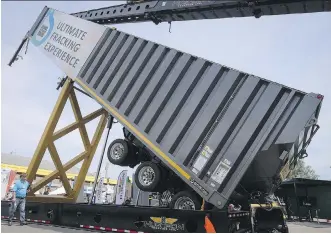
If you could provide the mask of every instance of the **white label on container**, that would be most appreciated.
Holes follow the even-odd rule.
[[[208,159],[202,156],[199,156],[195,163],[193,167],[197,170],[200,171],[201,171],[205,164],[206,164],[207,160]]]
[[[205,146],[201,153],[203,155],[208,158],[210,158],[211,154],[212,156],[213,151],[209,146]]]
[[[231,163],[228,159],[224,159],[223,161],[226,165],[230,166],[231,164]]]
[[[223,162],[220,162],[220,163],[214,172],[211,178],[218,183],[221,184],[229,171],[231,168],[231,167],[227,165]]]
[[[195,168],[192,169],[193,173],[198,174],[199,171]]]
[[[204,167],[208,160],[211,156],[213,152],[213,150],[211,150],[209,146],[205,146],[201,152],[198,158],[194,164],[193,166],[195,170],[191,170],[196,174],[197,174],[196,170],[199,171],[201,171],[203,167]]]

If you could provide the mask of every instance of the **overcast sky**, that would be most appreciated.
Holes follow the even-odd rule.
[[[305,161],[315,169],[322,179],[331,179],[331,156],[330,152],[331,134],[331,96],[329,95],[331,84],[330,72],[331,68],[331,13],[317,13],[313,14],[264,17],[259,19],[251,18],[196,21],[186,22],[175,22],[172,26],[172,33],[168,33],[168,24],[164,23],[157,26],[152,23],[129,24],[116,26],[119,30],[199,56],[215,62],[235,68],[307,92],[322,93],[325,97],[319,120],[321,128],[308,149],[309,156]],[[56,89],[58,78],[64,74],[33,46],[29,45],[28,54],[11,68],[7,64],[25,33],[29,30],[42,9],[45,5],[69,13],[119,4],[123,2],[91,2],[83,1],[67,2],[23,1],[17,2],[7,1],[2,3],[2,59],[1,63],[2,73],[1,85],[2,97],[2,126],[1,151],[7,153],[13,151],[22,156],[31,157],[38,143],[59,93]],[[83,147],[77,131],[55,143],[64,163],[82,151]],[[82,95],[78,95],[83,115],[100,107],[94,101]],[[66,108],[58,126],[60,128],[73,122],[74,118],[69,104]],[[112,130],[109,142],[122,136],[121,126],[117,123]],[[95,171],[102,147],[101,143],[90,171]],[[115,178],[123,168],[111,166],[110,177]],[[92,123],[87,126],[90,133],[96,127],[96,123]]]

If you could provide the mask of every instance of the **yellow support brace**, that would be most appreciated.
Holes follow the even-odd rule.
[[[72,80],[68,78],[65,83],[61,91],[58,99],[43,133],[33,157],[27,170],[27,178],[30,183],[34,180],[42,159],[47,148],[57,169],[37,182],[31,185],[31,190],[27,197],[29,201],[50,202],[67,203],[71,203],[75,202],[79,194],[81,187],[83,184],[89,168],[107,122],[107,111],[102,108],[84,117],[82,115],[79,106],[77,98],[74,91],[74,84]],[[63,165],[56,149],[54,142],[64,136],[77,129],[78,128],[83,142],[85,151],[75,157]],[[60,178],[66,191],[66,196],[50,196],[34,195],[34,193],[56,178]],[[54,131],[68,99],[69,99],[76,119],[76,122],[54,133]],[[78,175],[74,188],[71,188],[66,172],[81,161],[83,161],[83,164]],[[91,121],[100,116],[99,124],[90,143],[85,124]]]

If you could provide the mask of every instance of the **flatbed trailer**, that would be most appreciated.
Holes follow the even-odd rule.
[[[129,233],[144,232],[151,233],[155,232],[188,233],[203,233],[208,232],[206,225],[206,218],[207,216],[215,231],[219,233],[266,232],[281,232],[285,233],[289,232],[287,224],[281,206],[276,203],[270,205],[262,204],[252,204],[249,211],[244,211],[212,210],[201,211],[185,210],[177,210],[166,208],[144,206],[133,206],[74,204],[54,203],[28,202],[26,205],[26,220],[30,223],[53,225],[65,227],[88,229],[107,232],[122,232]],[[8,220],[9,216],[9,210],[13,205],[12,201],[1,201],[1,218],[4,222]],[[17,212],[14,219],[19,220],[19,213]]]
[[[317,121],[323,96],[319,94],[309,94],[184,53],[113,29],[103,29],[94,25],[84,27],[91,30],[93,37],[87,35],[83,29],[72,34],[83,41],[86,37],[91,44],[85,44],[84,53],[79,57],[83,62],[77,61],[78,57],[70,57],[61,50],[53,48],[51,43],[45,43],[54,24],[54,12],[59,16],[57,29],[64,31],[73,30],[66,23],[67,16],[46,7],[25,37],[9,64],[17,60],[17,56],[26,41],[30,39],[35,46],[41,46],[44,53],[54,53],[50,57],[68,76],[62,90],[49,123],[37,149],[28,171],[28,179],[31,181],[44,151],[50,145],[56,157],[53,144],[48,142],[45,136],[53,133],[64,97],[68,96],[75,81],[108,112],[121,123],[142,143],[169,168],[170,168],[198,194],[219,209],[200,211],[150,207],[67,204],[65,202],[75,202],[77,192],[82,184],[81,179],[72,190],[66,181],[63,173],[78,160],[86,156],[83,166],[85,175],[101,134],[93,140],[92,150],[84,153],[68,164],[58,166],[58,170],[31,187],[33,192],[52,179],[60,175],[69,196],[58,198],[30,195],[29,199],[38,202],[27,202],[28,219],[59,225],[77,227],[97,227],[98,230],[131,232],[205,232],[206,217],[208,217],[217,232],[249,232],[256,231],[255,227],[259,222],[247,206],[241,211],[228,211],[227,206],[239,181],[248,170],[247,178],[254,177],[253,168],[247,168],[261,148],[269,153],[278,167],[268,167],[268,175],[259,174],[260,177],[267,176],[267,180],[251,184],[247,183],[252,191],[256,187],[262,190],[273,191],[279,183],[279,178],[272,175],[279,173],[284,164],[289,165],[305,152],[305,149],[318,129]],[[331,10],[330,1],[283,1],[267,1],[182,1],[186,4],[178,4],[165,1],[132,1],[128,4],[72,14],[71,22],[76,22],[79,26],[82,18],[100,24],[151,21],[155,23],[176,21],[255,16],[318,12]],[[152,102],[159,89],[169,99],[187,72],[194,78],[186,93],[201,91],[196,86],[204,90],[200,99],[196,101],[202,108],[210,93],[214,99],[222,100],[220,111],[215,110],[215,116],[208,116],[207,121],[211,124],[205,133],[187,135],[199,138],[191,148],[182,149],[192,157],[175,158],[177,147],[182,146],[181,137],[185,137],[194,119],[199,113],[199,107],[186,109],[188,114],[192,110],[191,117],[187,115],[180,116],[179,121],[184,124],[184,128],[171,128],[177,134],[175,139],[167,138],[166,134],[177,115],[182,109],[189,95],[180,96],[184,102],[172,103],[165,99]],[[147,102],[137,107],[134,92],[129,96],[131,104],[125,103],[127,92],[131,90],[137,81],[141,82],[141,88],[135,91],[141,93],[147,84],[139,77],[145,66],[150,66],[150,70],[157,74],[154,92],[146,96]],[[211,161],[199,172],[195,161],[201,150],[207,156],[212,153],[206,143],[213,144],[217,151],[212,160],[241,169],[233,171],[222,185],[226,173],[216,173],[212,182],[210,174],[220,168]],[[257,207],[277,215],[279,223],[264,226],[264,230],[288,232],[286,223],[278,207]],[[180,108],[167,112],[169,119],[160,119],[167,124],[153,130],[163,109],[169,103]],[[223,80],[225,98],[216,97],[214,90],[221,79]],[[230,148],[235,151],[234,163],[219,156]],[[222,142],[217,142],[220,136],[214,133],[214,129],[221,126],[228,129],[222,133]],[[56,139],[74,129],[79,123],[54,135]],[[163,81],[174,66],[178,66],[172,77],[163,86]],[[102,119],[98,128],[100,132],[105,126],[105,111],[101,109]],[[239,132],[245,135],[244,140],[231,145]],[[224,121],[218,127],[219,117],[234,121],[227,127]],[[83,124],[87,122],[76,109],[77,121]],[[11,203],[2,201],[2,212],[6,212]],[[151,111],[149,121],[142,119],[143,113]],[[262,108],[250,117],[251,111],[257,107]],[[155,64],[148,64],[148,59],[154,56]],[[153,74],[145,73],[144,77],[149,80]],[[219,174],[224,175],[215,186]],[[53,33],[53,42],[60,38]],[[128,116],[135,109],[135,118]],[[198,84],[204,76],[205,85]],[[250,119],[245,125],[244,117]],[[152,67],[162,65],[160,69]],[[196,68],[190,70],[193,63]],[[148,108],[151,102],[154,108]],[[76,105],[71,95],[72,104]],[[60,202],[52,204],[52,200]],[[42,22],[47,17],[48,22]]]
[[[223,233],[234,232],[249,232],[252,230],[251,219],[249,211],[240,211],[229,214],[227,211],[202,211],[180,210],[174,210],[166,208],[105,205],[71,204],[28,202],[26,206],[26,218],[28,222],[34,222],[42,224],[56,225],[77,228],[84,228],[112,232],[171,232],[206,233],[205,224],[205,217],[208,213],[209,218],[217,232]],[[7,220],[9,215],[8,212],[13,203],[9,201],[1,201],[1,216],[3,221]],[[17,213],[16,218],[20,218]]]

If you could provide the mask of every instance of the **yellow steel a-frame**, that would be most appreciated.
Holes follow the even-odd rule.
[[[79,194],[81,188],[83,184],[92,160],[105,128],[108,114],[106,110],[102,108],[84,117],[82,116],[74,89],[74,83],[72,79],[67,78],[64,84],[41,138],[27,171],[27,179],[31,184],[31,190],[27,198],[30,201],[64,203],[71,203],[75,202]],[[78,128],[82,139],[85,150],[81,153],[63,165],[56,148],[54,142],[60,138],[68,134]],[[57,169],[40,180],[33,184],[32,183],[35,177],[46,149],[48,149],[56,168]],[[60,178],[67,194],[63,196],[37,195],[33,194],[56,178]],[[75,116],[76,122],[58,131],[54,132],[63,110],[68,99],[69,99]],[[81,168],[74,186],[72,189],[65,172],[83,160]],[[101,117],[91,142],[88,136],[85,124],[98,117]]]

